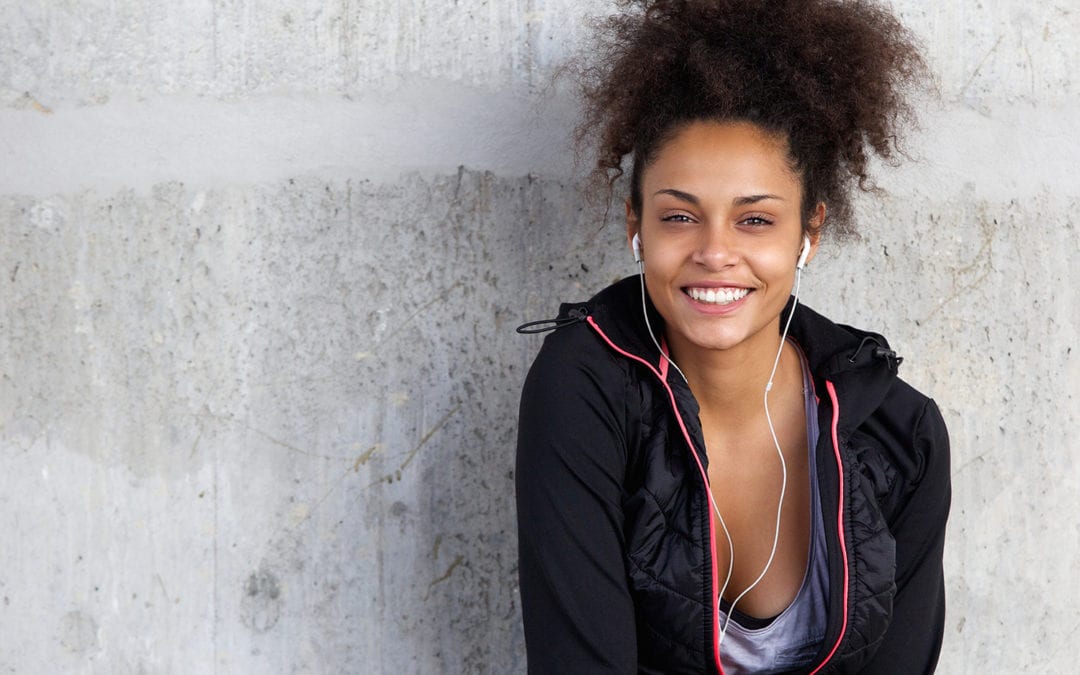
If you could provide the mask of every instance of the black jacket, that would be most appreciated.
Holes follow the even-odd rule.
[[[717,573],[711,554],[715,527],[706,492],[707,461],[694,397],[678,375],[671,376],[645,331],[637,277],[630,277],[604,290],[588,302],[561,306],[557,330],[548,336],[529,373],[522,394],[516,468],[521,590],[529,670],[538,673],[715,673],[720,669],[714,647]],[[899,360],[880,336],[833,323],[803,306],[798,307],[789,333],[807,355],[819,404],[818,479],[827,538],[830,591],[827,632],[810,673],[932,673],[940,650],[944,622],[943,541],[950,500],[949,451],[946,428],[935,404],[895,376]],[[651,323],[658,331],[663,320],[649,307]]]

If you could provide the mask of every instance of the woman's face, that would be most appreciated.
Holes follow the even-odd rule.
[[[792,290],[803,234],[801,219],[801,182],[788,165],[786,141],[750,123],[698,121],[684,127],[660,148],[641,176],[642,210],[638,215],[627,205],[628,238],[640,232],[646,284],[651,299],[666,322],[666,337],[675,356],[697,349],[730,350],[757,345],[777,347],[779,315]],[[825,217],[823,204],[814,218]],[[811,257],[817,248],[816,240],[812,245]]]

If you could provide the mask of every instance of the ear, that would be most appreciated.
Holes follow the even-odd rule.
[[[810,252],[807,259],[808,264],[815,256],[819,246],[821,229],[825,222],[827,211],[826,206],[824,202],[819,202],[816,207],[813,214],[810,219],[808,235],[811,242]]]
[[[634,236],[640,234],[640,220],[638,214],[633,210],[630,199],[626,198],[625,202],[626,222],[626,229],[627,243],[633,251],[633,245],[632,243]]]

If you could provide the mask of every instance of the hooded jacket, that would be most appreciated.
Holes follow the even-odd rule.
[[[706,492],[708,462],[696,402],[686,383],[668,368],[645,330],[637,277],[628,277],[583,303],[564,304],[526,379],[521,400],[516,471],[521,594],[530,673],[722,673],[716,642],[718,573],[712,554],[717,528]],[[950,501],[949,450],[946,428],[935,403],[896,377],[899,360],[880,335],[838,325],[801,305],[795,311],[789,334],[805,353],[817,396],[820,433],[816,456],[830,575],[827,633],[808,673],[932,673],[940,650],[944,623],[943,542]],[[650,304],[650,320],[659,332],[663,321]]]

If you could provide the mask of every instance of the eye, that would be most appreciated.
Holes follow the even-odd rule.
[[[758,215],[752,215],[744,218],[739,222],[739,224],[751,227],[761,227],[774,224],[772,220],[764,216]]]
[[[661,217],[661,222],[682,223],[689,223],[694,222],[692,218],[686,214],[681,213],[677,213]]]

